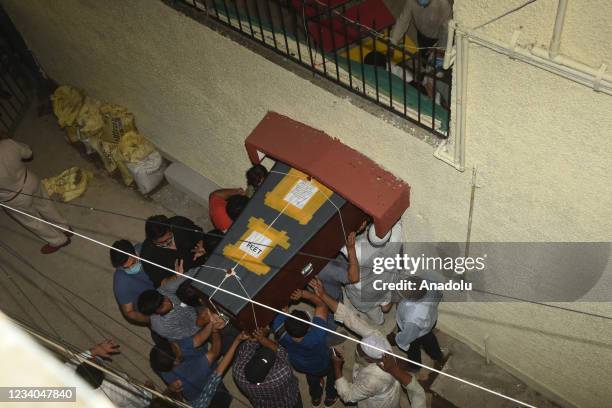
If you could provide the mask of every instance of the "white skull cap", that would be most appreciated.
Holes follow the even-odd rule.
[[[381,238],[378,237],[376,233],[375,225],[371,224],[368,228],[367,234],[368,240],[373,246],[382,246],[384,245],[390,240],[392,231],[391,229]]]
[[[391,350],[387,341],[385,338],[379,335],[371,335],[363,338],[362,341],[363,343],[367,344],[367,346],[362,344],[361,347],[364,353],[369,357],[375,359],[382,359],[384,353],[381,351],[368,346],[372,346],[388,351],[392,351]]]

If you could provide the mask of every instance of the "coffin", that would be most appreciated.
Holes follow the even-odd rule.
[[[216,308],[242,330],[250,330],[268,325],[274,318],[276,312],[251,303],[250,299],[280,310],[289,303],[289,296],[296,288],[303,288],[327,263],[329,258],[334,258],[345,244],[348,233],[356,230],[365,220],[374,219],[379,235],[384,235],[409,205],[409,188],[407,184],[379,167],[369,159],[319,131],[275,113],[268,113],[245,142],[252,162],[257,163],[265,156],[276,161],[267,178],[195,277],[215,287],[219,286],[233,294],[218,291],[201,283],[194,282],[194,286],[202,292]]]

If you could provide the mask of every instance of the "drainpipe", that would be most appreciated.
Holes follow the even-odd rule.
[[[568,0],[559,0],[556,17],[553,33],[550,44],[549,51],[549,57],[552,59],[556,58],[559,52],[560,45],[561,41],[561,37],[563,29],[566,11],[567,10]]]
[[[453,85],[455,92],[455,118],[454,131],[451,137],[438,146],[434,152],[434,156],[460,171],[465,171],[465,143],[467,92],[469,40],[465,33],[455,30],[455,24],[452,20],[449,24],[449,39],[452,39],[451,33],[455,33],[456,52],[450,53],[448,43],[445,58],[445,65],[449,66],[454,56],[455,74]]]

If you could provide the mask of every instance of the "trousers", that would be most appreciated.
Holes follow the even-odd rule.
[[[66,220],[59,212],[52,201],[48,200],[48,196],[45,190],[41,186],[39,180],[35,177],[33,186],[24,186],[23,192],[32,195],[19,194],[11,200],[2,204],[6,205],[63,227],[68,229],[68,224]],[[5,211],[13,218],[26,228],[52,246],[60,246],[66,243],[68,239],[62,230],[57,229],[47,224],[9,209],[5,208]],[[33,196],[45,197],[45,199],[31,197]]]

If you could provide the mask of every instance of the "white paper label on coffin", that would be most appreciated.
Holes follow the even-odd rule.
[[[284,201],[288,202],[301,210],[317,192],[318,188],[311,183],[307,182],[303,180],[299,180],[284,198]]]
[[[251,233],[244,242],[242,242],[239,248],[244,252],[253,257],[259,259],[263,252],[272,244],[272,240],[264,235],[256,231],[252,231]]]

